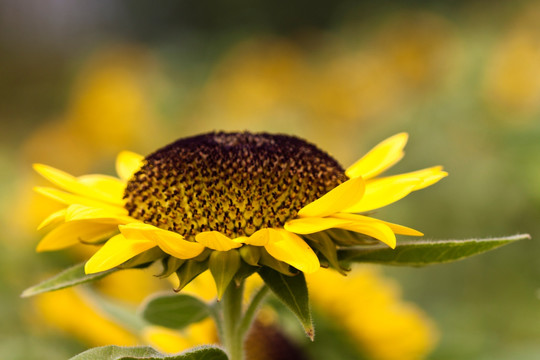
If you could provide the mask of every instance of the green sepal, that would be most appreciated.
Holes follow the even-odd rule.
[[[209,256],[209,255],[214,251],[208,248],[205,248],[202,253],[197,256],[193,258],[193,260],[201,262],[207,260]]]
[[[388,248],[386,245],[381,244],[344,249],[338,250],[338,256],[341,261],[350,262],[366,262],[381,263],[389,265],[418,266],[449,262],[458,260],[494,249],[503,245],[530,238],[528,234],[507,237],[484,239],[454,240],[416,240],[402,241],[398,243],[395,249]]]
[[[321,232],[309,235],[305,235],[305,237],[309,242],[311,247],[319,251],[331,267],[343,275],[346,275],[346,272],[350,270],[343,267],[340,263],[338,259],[337,252],[337,248],[335,244],[330,237],[326,232]],[[321,261],[321,267],[323,262]]]
[[[310,308],[307,284],[303,273],[301,272],[294,276],[287,276],[277,271],[264,267],[257,272],[265,283],[272,291],[296,316],[302,325],[307,336],[312,340],[314,339],[314,328]]]
[[[266,250],[261,248],[261,257],[259,261],[259,264],[264,266],[269,267],[285,275],[290,276],[294,276],[297,272],[290,272],[291,267],[287,264],[276,259],[269,254]]]
[[[244,245],[239,250],[240,255],[245,262],[250,265],[254,266],[258,266],[259,264],[259,260],[261,257],[261,248],[256,246]]]
[[[332,229],[325,230],[324,233],[327,234],[334,243],[339,246],[347,246],[364,245],[379,244],[380,241],[369,236],[361,233],[335,228],[330,228]]]
[[[331,267],[328,261],[325,257],[319,256],[318,255],[320,266],[320,268],[327,269]]]
[[[214,251],[210,254],[208,266],[216,285],[218,301],[220,300],[227,287],[240,267],[241,260],[238,251],[234,250],[227,251]]]
[[[140,313],[145,320],[153,324],[179,330],[184,328],[190,324],[200,322],[210,315],[210,309],[207,304],[196,297],[184,294],[168,294],[164,295],[151,296],[140,308]]]
[[[84,270],[85,264],[81,263],[67,269],[52,277],[42,282],[23,291],[20,297],[30,297],[41,293],[58,290],[69,287],[98,280],[118,270],[115,268],[102,272],[91,274],[86,274]]]
[[[137,255],[117,267],[121,269],[136,268],[143,268],[148,266],[152,264],[153,262],[166,256],[166,254],[158,247],[154,247],[138,255]]]
[[[179,286],[173,290],[176,292],[179,292],[188,284],[199,275],[208,269],[208,261],[201,262],[193,260],[187,260],[176,272],[177,276],[179,280]]]
[[[224,351],[219,348],[210,346],[204,346],[188,350],[182,354],[176,355],[165,355],[148,346],[124,347],[113,345],[98,347],[90,349],[69,359],[72,360],[144,360],[227,360],[228,358]]]
[[[234,276],[234,280],[237,286],[240,286],[241,282],[254,273],[257,272],[260,267],[261,266],[252,266],[248,264],[243,261],[240,262],[240,266],[239,268]]]
[[[164,270],[155,276],[163,279],[168,277],[174,273],[184,264],[186,260],[182,259],[179,259],[173,256],[169,256],[167,257],[162,259],[162,263],[163,269]]]

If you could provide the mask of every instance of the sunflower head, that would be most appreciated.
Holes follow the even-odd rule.
[[[40,226],[53,228],[38,245],[38,250],[54,250],[81,242],[103,245],[86,264],[86,273],[94,273],[117,267],[143,266],[160,259],[163,265],[162,277],[177,274],[180,289],[201,273],[209,269],[215,278],[219,296],[233,279],[241,279],[265,266],[291,276],[297,271],[311,273],[323,266],[330,266],[341,272],[345,272],[337,257],[338,248],[382,242],[393,248],[396,242],[395,234],[422,235],[418,231],[367,216],[374,210],[399,200],[411,192],[433,184],[447,175],[440,166],[394,176],[377,177],[402,158],[407,135],[399,134],[384,141],[345,171],[335,160],[317,147],[297,137],[282,135],[219,132],[181,139],[145,157],[122,151],[117,160],[118,178],[101,175],[74,176],[44,165],[35,165],[36,170],[62,189],[37,187],[37,191],[66,205],[64,209],[52,214]]]
[[[176,141],[146,157],[141,168],[128,181],[124,197],[129,215],[145,223],[180,234],[187,240],[194,241],[197,234],[207,231],[217,231],[231,238],[250,236],[258,230],[265,228],[282,228],[287,221],[295,218],[301,208],[317,199],[347,179],[344,169],[331,157],[313,145],[296,137],[281,135],[238,133],[211,133]]]

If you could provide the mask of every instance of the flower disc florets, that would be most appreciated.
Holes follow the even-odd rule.
[[[313,145],[296,137],[281,135],[219,132],[179,140],[157,151],[145,158],[143,165],[128,182],[124,196],[126,208],[131,216],[144,222],[182,235],[187,239],[194,240],[194,236],[203,231],[218,231],[232,238],[250,235],[261,228],[282,228],[286,221],[293,219],[301,208],[319,198],[338,185],[347,180],[344,170],[333,158]]]

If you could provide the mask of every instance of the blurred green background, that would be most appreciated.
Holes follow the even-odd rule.
[[[34,229],[44,214],[31,210],[35,198],[30,189],[39,182],[30,169],[33,162],[43,162],[78,175],[90,172],[112,173],[114,155],[123,148],[145,154],[178,138],[213,130],[248,130],[295,134],[318,144],[347,166],[385,137],[403,131],[411,133],[406,157],[392,172],[404,172],[441,164],[451,175],[432,188],[416,193],[380,212],[382,218],[419,229],[431,238],[470,238],[530,233],[533,239],[464,261],[420,269],[384,268],[384,273],[400,281],[405,299],[418,303],[435,321],[442,335],[431,359],[540,359],[540,276],[539,255],[540,181],[540,2],[530,1],[495,2],[483,1],[398,2],[233,0],[205,2],[169,1],[29,1],[0,0],[0,165],[1,223],[4,230],[0,236],[0,357],[4,359],[66,359],[84,348],[65,335],[48,330],[36,320],[30,301],[18,298],[20,291],[72,261],[59,254],[36,254],[33,250],[40,236]]]

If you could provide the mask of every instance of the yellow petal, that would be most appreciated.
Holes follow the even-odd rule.
[[[97,200],[115,204],[122,205],[122,197],[115,197],[84,184],[75,177],[67,173],[49,166],[41,164],[34,164],[33,167],[37,172],[48,180],[65,190],[72,193]]]
[[[197,242],[203,245],[208,248],[219,251],[228,251],[234,248],[237,248],[242,246],[241,244],[232,240],[218,231],[208,231],[197,234],[195,238]]]
[[[132,223],[119,226],[120,231],[127,239],[140,240],[148,240],[153,242],[161,248],[165,252],[180,259],[189,259],[198,256],[204,250],[204,246],[196,242],[192,242],[185,240],[183,236],[177,233],[161,229],[149,224],[139,223]]]
[[[434,184],[440,180],[448,175],[448,173],[442,170],[442,166],[437,166],[428,168],[416,171],[398,175],[391,177],[394,178],[406,178],[408,177],[413,178],[417,178],[421,180],[413,190],[416,191],[425,188]]]
[[[407,143],[408,137],[408,133],[400,133],[389,138],[380,143],[371,150],[359,160],[349,167],[346,171],[346,175],[351,178],[362,176],[365,179],[369,179],[383,172],[401,160],[404,155],[403,149]]]
[[[67,209],[62,209],[60,210],[55,212],[50,215],[40,223],[37,229],[38,230],[40,230],[47,226],[52,224],[57,225],[63,222],[64,222]]]
[[[384,178],[380,179],[375,179],[366,183],[364,196],[362,197],[360,201],[350,207],[343,209],[343,212],[354,213],[358,213],[365,212],[383,207],[395,202],[403,198],[412,192],[421,180],[414,178],[405,178],[399,179]]]
[[[103,193],[107,194],[112,198],[118,199],[119,202],[123,202],[122,201],[126,185],[125,182],[117,178],[111,176],[96,174],[92,174],[88,175],[84,175],[77,178],[79,182],[83,184],[99,191]]]
[[[249,241],[249,237],[247,236],[239,236],[241,237],[237,237],[233,239],[232,240],[232,241],[239,244],[243,244],[247,242],[245,241]]]
[[[341,211],[346,208],[350,207],[359,202],[363,195],[365,186],[364,180],[360,177],[350,179],[339,185],[321,197],[302,208],[298,213],[298,217],[324,217]]]
[[[361,215],[355,214],[351,214],[341,213],[333,216],[334,217],[342,219],[346,219],[352,222],[377,222],[382,223],[386,225],[396,234],[412,236],[423,236],[424,234],[414,229],[400,225],[388,222],[378,219]]]
[[[312,218],[304,218],[294,219],[284,224],[284,229],[290,232],[298,234],[309,234],[340,226],[345,224],[350,223],[350,220],[329,217],[323,218],[314,217]]]
[[[143,156],[129,151],[123,151],[118,154],[116,161],[116,169],[117,173],[122,180],[127,181],[135,172],[139,170],[142,165],[144,158]]]
[[[270,229],[266,228],[265,229],[261,229],[257,231],[250,236],[246,239],[244,239],[243,243],[246,244],[256,246],[265,246],[268,242],[270,238],[270,232],[274,229]]]
[[[34,191],[39,193],[54,200],[66,205],[79,204],[91,207],[109,209],[112,211],[117,211],[124,208],[120,206],[115,206],[109,203],[99,201],[82,196],[76,195],[53,188],[47,187],[34,187]]]
[[[120,208],[117,210],[113,210],[89,207],[78,204],[73,204],[68,207],[66,211],[65,218],[66,221],[84,220],[94,220],[97,222],[102,222],[120,224],[125,224],[137,221],[127,215],[127,210]]]
[[[396,244],[396,238],[394,233],[391,228],[387,225],[381,222],[374,222],[370,221],[362,222],[359,221],[354,223],[342,226],[340,228],[364,234],[372,237],[386,244],[392,248],[395,248]]]
[[[380,221],[389,227],[395,234],[411,236],[422,236],[425,235],[421,232],[417,230],[404,226],[384,221]]]
[[[119,234],[110,239],[89,259],[85,265],[85,273],[90,274],[105,271],[115,267],[121,264],[139,254],[156,246],[154,242],[144,239],[132,240],[134,239],[126,239],[123,235]]]
[[[318,270],[320,266],[319,260],[309,245],[301,238],[297,235],[284,230],[272,229],[268,229],[269,240],[265,247],[266,251],[273,257],[290,265],[305,273],[312,273]]]
[[[111,224],[95,223],[84,221],[71,221],[63,224],[54,229],[43,238],[38,245],[36,250],[39,252],[56,250],[71,246],[81,242],[94,242],[108,236],[112,236],[117,230],[117,224]]]

